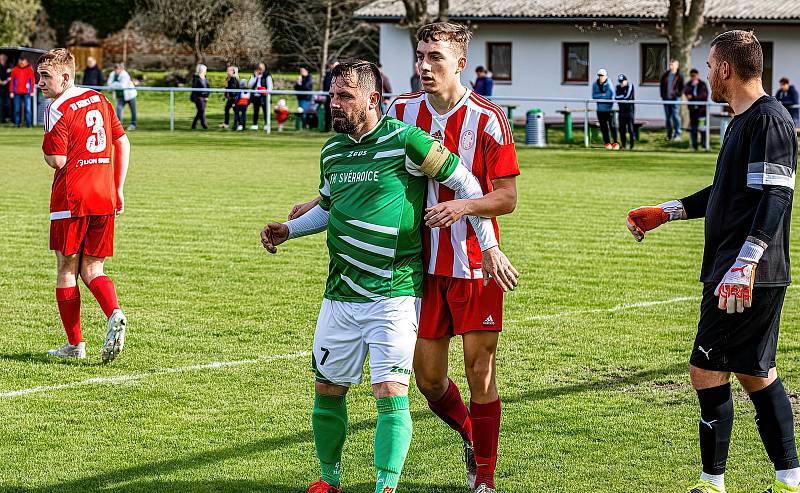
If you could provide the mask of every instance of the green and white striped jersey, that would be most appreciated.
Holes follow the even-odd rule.
[[[339,134],[331,138],[321,150],[320,207],[328,212],[327,241],[330,256],[329,273],[324,297],[332,300],[354,302],[368,302],[384,298],[407,296],[421,297],[423,272],[421,226],[427,177],[443,182],[459,167],[459,159],[423,130],[386,116],[373,129],[358,141],[345,134]]]

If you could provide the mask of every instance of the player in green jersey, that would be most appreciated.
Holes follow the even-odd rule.
[[[421,227],[427,178],[431,178],[456,191],[459,197],[470,198],[483,196],[478,182],[445,147],[422,130],[389,117],[380,118],[381,76],[375,64],[360,61],[339,64],[334,70],[331,97],[333,126],[337,133],[321,150],[320,203],[305,215],[284,223],[270,223],[261,232],[262,245],[272,253],[286,240],[327,230],[327,244],[330,258],[329,275],[315,333],[312,360],[315,373],[315,397],[312,421],[321,479],[310,486],[309,493],[339,493],[341,456],[347,430],[346,393],[350,385],[361,383],[363,362],[369,354],[370,376],[378,413],[375,440],[376,493],[394,493],[411,440],[412,428],[407,395],[416,338],[423,277]],[[483,250],[498,249],[491,222],[484,218],[469,217]],[[510,266],[504,255],[498,250],[484,257],[484,270],[491,272],[497,259]]]

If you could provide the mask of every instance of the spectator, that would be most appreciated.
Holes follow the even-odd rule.
[[[209,94],[207,90],[191,91],[190,100],[194,102],[196,107],[196,113],[191,128],[194,129],[199,121],[203,129],[208,129],[205,111]],[[203,64],[198,64],[196,68],[196,72],[192,80],[192,89],[208,89],[210,85],[206,77],[207,71],[207,66]]]
[[[674,59],[670,61],[669,68],[662,76],[660,80],[660,91],[661,99],[665,101],[676,101],[680,99],[684,89],[684,81],[681,74],[678,72],[679,66],[679,62]],[[666,136],[667,140],[674,140],[679,141],[682,131],[682,125],[679,105],[675,104],[664,104]]]
[[[422,91],[421,77],[419,69],[416,62],[413,67],[413,74],[410,80],[411,92],[417,92]]]
[[[605,148],[609,150],[618,150],[617,133],[613,115],[613,102],[615,95],[613,87],[607,77],[607,71],[601,68],[597,73],[598,79],[592,84],[592,98],[598,100],[610,100],[611,102],[607,103],[597,102],[597,113],[599,124],[603,138]],[[613,137],[613,144],[609,137],[609,131]]]
[[[329,93],[332,82],[332,70],[338,65],[338,61],[332,60],[326,66],[326,72],[323,79],[322,91],[326,92],[324,106],[325,104],[325,113],[324,132],[330,132],[331,128],[331,107],[330,109],[331,98]]]
[[[82,85],[87,86],[103,86],[105,82],[102,70],[98,67],[94,57],[89,56],[86,60],[86,66],[83,73]]]
[[[313,91],[313,79],[306,67],[300,67],[300,74],[294,87],[295,91]],[[306,126],[308,122],[308,114],[311,110],[312,102],[312,96],[307,94],[297,95],[298,105],[303,111],[303,125]]]
[[[238,98],[238,92],[226,92],[224,95],[225,102],[224,113],[224,123],[219,124],[219,128],[225,129],[229,127],[231,110],[235,105]],[[228,66],[226,72],[226,89],[231,90],[239,90],[238,67],[234,66]],[[234,128],[236,128],[237,124],[235,113],[234,110]]]
[[[700,135],[700,143],[705,150],[706,145],[706,135],[705,130],[707,115],[707,107],[704,105],[689,105],[688,109],[690,120],[690,141],[691,145],[694,150],[698,150],[698,132]],[[683,93],[686,97],[688,101],[697,102],[704,102],[708,100],[709,94],[708,88],[705,82],[701,80],[697,69],[690,70],[690,79],[685,86]]]
[[[9,96],[9,83],[10,73],[12,69],[8,61],[8,58],[6,54],[0,52],[0,124],[6,123],[8,116],[12,114]]]
[[[137,93],[134,83],[129,74],[122,63],[116,63],[113,72],[109,78],[109,86],[115,89],[116,108],[117,116],[121,124],[123,121],[123,111],[126,104],[129,106],[131,113],[131,122],[128,127],[128,130],[135,130],[137,125],[136,99]]]
[[[633,150],[635,139],[635,105],[632,103],[625,103],[621,101],[631,101],[635,99],[634,85],[630,84],[625,74],[621,74],[617,77],[619,83],[616,88],[615,98],[618,102],[618,112],[621,147],[625,149],[628,135],[630,138],[630,149]]]
[[[273,90],[273,81],[270,72],[263,63],[259,63],[255,71],[253,76],[249,79],[248,86],[255,90],[250,93],[251,100],[251,104],[254,108],[253,123],[250,128],[252,130],[258,130],[259,111],[263,109],[264,121],[264,131],[268,130],[267,123],[268,119],[267,92]]]
[[[800,126],[800,108],[797,107],[800,105],[800,98],[796,89],[790,82],[788,78],[784,77],[779,80],[780,87],[775,97],[789,112],[796,126]]]
[[[250,91],[247,89],[248,85],[247,81],[241,80],[240,83],[240,87],[242,90],[237,96],[234,108],[235,131],[243,131],[246,124],[246,113],[250,98]]]
[[[275,108],[275,116],[277,124],[277,131],[282,132],[284,128],[284,124],[288,118],[289,112],[285,99],[280,99],[277,104]]]
[[[393,92],[390,80],[383,70],[381,63],[376,63],[380,73],[382,81],[382,92],[385,94],[390,94]],[[384,96],[382,98],[381,110],[381,114],[385,114],[388,108],[391,101],[390,97]]]
[[[476,80],[472,85],[474,92],[482,96],[491,97],[493,92],[493,80],[490,73],[482,66],[478,66],[476,69]]]
[[[21,57],[18,61],[17,66],[12,69],[10,76],[10,81],[9,96],[13,103],[13,120],[16,127],[20,127],[24,113],[26,127],[30,128],[32,125],[32,99],[36,85],[34,72],[27,59]]]

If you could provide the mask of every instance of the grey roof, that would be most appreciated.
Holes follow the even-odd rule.
[[[663,19],[667,18],[668,0],[594,0],[590,1],[582,0],[451,0],[449,14],[454,20],[481,19],[506,20],[565,19]],[[706,17],[711,20],[728,21],[758,21],[775,22],[800,20],[800,0],[706,0]],[[405,10],[401,0],[377,0],[355,12],[358,17],[377,20],[390,20],[404,18]],[[435,17],[438,1],[429,0],[428,5],[430,15]]]

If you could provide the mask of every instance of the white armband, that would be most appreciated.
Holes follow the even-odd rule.
[[[326,230],[329,218],[329,213],[317,205],[305,214],[297,218],[288,221],[284,223],[289,229],[287,240],[313,234]]]
[[[475,176],[464,167],[459,164],[452,174],[445,180],[441,183],[445,186],[455,191],[457,199],[471,199],[483,197],[483,192]],[[472,225],[482,252],[498,245],[491,219],[475,216],[466,216]]]

